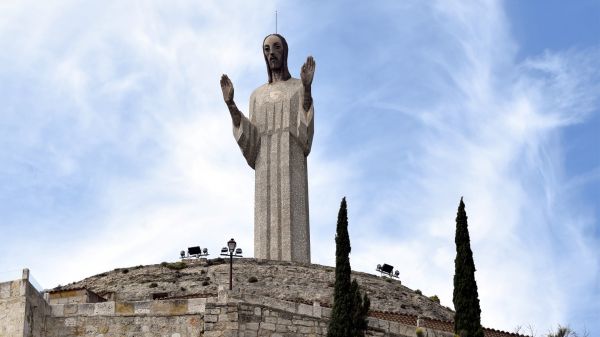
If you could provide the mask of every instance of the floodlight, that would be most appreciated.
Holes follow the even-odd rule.
[[[241,248],[237,248],[235,251],[235,254],[240,255],[242,254],[242,250]]]
[[[209,255],[208,254],[208,249],[207,248],[203,248],[203,254]]]
[[[393,271],[393,266],[389,265],[384,263],[382,267],[381,266],[381,271],[384,273],[391,274]]]
[[[381,264],[378,264],[376,269],[377,271],[381,271]]]
[[[396,270],[394,274],[396,276],[394,277],[399,277],[400,272],[397,270]]]
[[[181,258],[184,258],[185,256],[185,251],[182,250],[180,253]]]
[[[201,254],[201,248],[199,246],[195,246],[193,247],[189,247],[188,250],[188,254],[191,256],[193,256]]]
[[[224,247],[221,249],[221,253],[228,253],[228,248],[226,247]]]

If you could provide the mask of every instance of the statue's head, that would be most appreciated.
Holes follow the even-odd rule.
[[[281,80],[285,80],[291,78],[287,65],[288,49],[287,43],[284,37],[278,34],[273,34],[266,36],[263,42],[263,53],[267,67],[269,80],[271,84],[273,80],[273,72],[282,72]]]

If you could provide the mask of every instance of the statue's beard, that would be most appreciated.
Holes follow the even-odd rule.
[[[278,72],[282,70],[282,67],[281,62],[280,62],[277,60],[272,60],[274,61],[270,61],[269,64],[272,71]]]

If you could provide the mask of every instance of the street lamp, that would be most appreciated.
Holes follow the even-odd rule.
[[[227,242],[227,247],[223,247],[221,250],[221,256],[229,256],[230,258],[230,276],[229,289],[232,290],[232,271],[233,257],[242,257],[242,249],[240,248],[235,249],[237,244],[233,238]]]

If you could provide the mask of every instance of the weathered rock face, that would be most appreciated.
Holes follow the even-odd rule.
[[[215,259],[213,260],[195,260],[186,262],[185,267],[177,271],[175,264],[164,264],[123,268],[93,276],[61,288],[70,289],[85,287],[102,296],[122,301],[137,301],[148,300],[158,297],[198,297],[198,295],[217,295],[219,285],[227,287],[229,280],[229,264],[227,260]],[[318,265],[301,264],[292,262],[272,261],[252,259],[236,259],[234,263],[234,290],[247,294],[252,294],[290,301],[307,303],[318,302],[325,306],[332,304],[334,277],[334,268]],[[453,320],[453,311],[404,286],[398,281],[354,271],[353,276],[370,298],[372,310],[424,316],[441,320]]]

